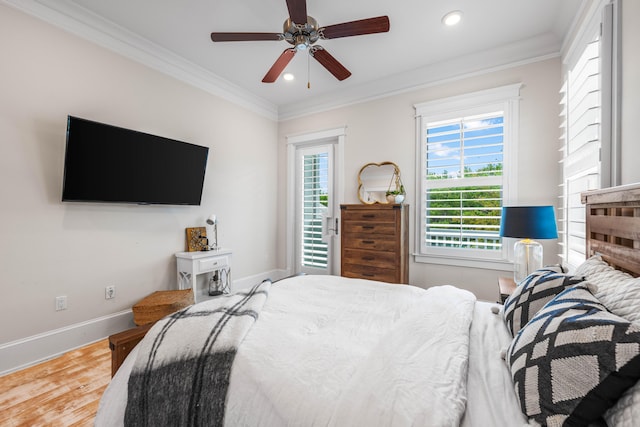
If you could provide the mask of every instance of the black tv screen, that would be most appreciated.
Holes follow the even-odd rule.
[[[189,205],[200,205],[209,148],[71,116],[68,115],[62,201],[69,202],[102,202],[148,204]]]

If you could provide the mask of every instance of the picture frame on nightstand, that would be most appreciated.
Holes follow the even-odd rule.
[[[208,241],[206,235],[206,227],[194,227],[190,228],[186,228],[186,252],[196,252],[206,250],[208,247]]]

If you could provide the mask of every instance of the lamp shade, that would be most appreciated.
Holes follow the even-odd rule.
[[[554,206],[519,206],[515,207],[503,207],[500,228],[500,236],[514,238],[541,239],[554,239],[558,237],[554,210]]]

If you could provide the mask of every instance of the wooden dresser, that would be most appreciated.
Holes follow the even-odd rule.
[[[372,205],[356,204],[341,205],[341,275],[345,277],[369,279],[394,283],[408,283],[408,232],[409,206],[397,204],[376,204]]]

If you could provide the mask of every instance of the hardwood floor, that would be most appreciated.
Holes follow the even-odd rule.
[[[108,343],[106,339],[65,354],[49,361],[0,377],[0,426],[93,426],[100,398],[111,378],[111,356]]]

